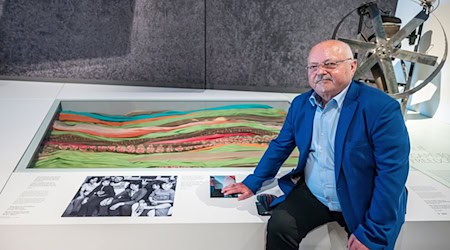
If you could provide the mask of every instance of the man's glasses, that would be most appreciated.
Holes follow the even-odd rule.
[[[340,63],[350,60],[353,60],[353,58],[346,58],[346,59],[335,61],[326,61],[318,64],[314,64],[308,65],[304,68],[307,69],[309,71],[313,72],[318,70],[321,66],[323,69],[332,70],[336,69]]]

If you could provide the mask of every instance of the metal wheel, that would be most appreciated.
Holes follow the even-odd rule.
[[[406,61],[411,63],[410,70],[412,71],[416,63],[435,66],[439,57],[417,52],[418,43],[414,51],[405,50],[400,48],[402,41],[418,30],[420,43],[420,37],[423,24],[428,18],[430,14],[430,5],[423,4],[423,10],[421,11],[403,27],[394,33],[389,29],[390,36],[386,36],[386,22],[383,26],[383,20],[376,3],[372,2],[359,7],[358,10],[360,15],[368,15],[371,21],[374,32],[373,39],[367,39],[360,35],[358,39],[337,38],[349,44],[353,51],[358,51],[359,56],[364,56],[364,58],[357,58],[360,64],[353,79],[364,80],[364,76],[370,71],[374,77],[373,81],[377,87],[389,94],[394,98],[401,99],[404,103],[409,96],[421,89],[433,79],[437,75],[444,65],[448,50],[446,34],[441,24],[438,20],[443,32],[445,41],[445,49],[440,63],[428,77],[420,84],[410,89],[411,73],[408,75],[404,68],[406,83],[398,83],[394,72],[393,59],[399,59],[403,64]],[[343,19],[334,30],[333,38],[336,39],[336,33]],[[398,87],[402,84],[402,88]],[[344,19],[348,17],[349,13]]]

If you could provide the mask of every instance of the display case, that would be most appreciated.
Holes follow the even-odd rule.
[[[289,101],[229,101],[223,100],[205,101],[179,100],[160,101],[136,100],[129,101],[121,100],[114,101],[94,100],[56,100],[52,106],[18,165],[15,171],[32,171],[72,169],[139,168],[190,168],[255,167],[271,140],[277,136],[285,118],[289,105]],[[294,167],[297,162],[298,152],[293,152],[292,156],[285,163],[284,167]]]
[[[0,232],[9,237],[1,239],[9,246],[5,249],[20,249],[44,246],[48,249],[78,249],[78,244],[65,245],[69,240],[81,239],[92,248],[100,248],[103,244],[98,238],[113,239],[112,235],[122,235],[128,239],[135,237],[132,242],[125,240],[107,245],[111,249],[122,249],[130,244],[139,248],[147,247],[171,249],[210,249],[211,245],[216,249],[263,249],[265,229],[268,216],[259,216],[254,198],[239,202],[236,197],[215,197],[211,184],[211,177],[232,177],[233,181],[240,182],[253,171],[254,163],[240,162],[236,165],[211,165],[199,166],[127,167],[110,160],[111,166],[89,167],[73,165],[67,166],[36,167],[46,144],[52,141],[55,129],[64,120],[66,127],[82,125],[89,129],[102,123],[76,123],[61,119],[64,114],[88,114],[118,119],[147,115],[169,113],[173,116],[191,114],[195,111],[208,111],[207,120],[197,115],[190,117],[189,122],[215,125],[214,121],[219,121],[219,128],[231,129],[198,136],[206,141],[212,137],[217,140],[214,145],[202,145],[192,151],[208,156],[208,150],[226,152],[226,159],[236,157],[229,155],[231,148],[247,146],[238,157],[246,158],[247,154],[259,159],[258,153],[265,151],[268,141],[260,140],[248,141],[252,135],[273,139],[278,132],[290,105],[289,101],[219,100],[185,100],[179,98],[172,100],[56,100],[50,108],[10,178],[0,198]],[[116,208],[115,199],[119,200],[123,187],[104,188],[105,194],[114,192],[115,198],[98,199],[94,195],[85,202],[83,195],[89,183],[94,183],[93,189],[125,181],[143,191],[139,201]],[[169,193],[170,201],[163,207],[152,203],[152,194],[163,188]],[[327,237],[327,228],[321,228],[306,241],[313,244]],[[270,182],[263,191],[278,192],[276,182]],[[90,153],[90,148],[68,150],[69,154]],[[242,114],[252,119],[250,128],[242,125]],[[24,233],[34,235],[30,241],[18,241],[18,237]],[[187,123],[165,125],[164,127],[183,126],[179,134],[186,131]],[[156,155],[152,152],[136,153],[132,156],[145,157]],[[257,115],[262,108],[264,114],[271,114],[273,119]],[[171,154],[162,161],[172,160],[179,151]],[[291,170],[289,166],[281,169],[280,176]],[[234,135],[233,140],[222,137],[226,133]],[[240,110],[229,115],[224,110]],[[252,107],[251,112],[243,111],[244,107]],[[230,120],[239,126],[227,126]],[[222,145],[228,146],[227,150],[220,151]],[[148,126],[140,131],[160,126]],[[330,246],[328,240],[321,245]],[[192,157],[185,156],[193,164]],[[213,156],[213,162],[221,161]],[[196,137],[185,137],[188,141]],[[88,161],[93,157],[82,157]],[[291,160],[296,163],[296,155]],[[153,185],[160,182],[159,188]],[[180,138],[171,138],[179,142]],[[268,135],[260,134],[269,131]],[[50,241],[48,235],[53,235]]]
[[[254,197],[241,201],[234,198],[212,198],[210,194],[210,177],[234,175],[238,183],[253,171],[253,167],[183,168],[32,168],[32,162],[49,132],[49,128],[60,110],[69,109],[79,112],[94,112],[121,115],[137,110],[185,110],[233,104],[264,104],[287,110],[290,100],[295,97],[282,94],[253,92],[195,91],[186,92],[126,87],[114,87],[47,83],[38,85],[19,82],[8,83],[1,82],[0,89],[1,116],[5,118],[0,124],[2,139],[0,146],[2,153],[0,183],[2,187],[0,198],[0,248],[8,250],[37,249],[97,249],[106,247],[110,250],[132,248],[160,248],[168,250],[189,249],[201,250],[212,249],[264,249],[265,229],[268,216],[259,216]],[[406,222],[395,249],[423,249],[432,245],[437,249],[447,249],[449,225],[449,193],[447,187],[415,169],[422,166],[426,167],[435,162],[431,157],[448,155],[449,142],[446,136],[450,130],[449,124],[440,124],[436,120],[423,117],[414,119],[409,117],[406,122],[409,130],[413,153],[416,146],[422,146],[420,154],[413,154],[407,185],[409,192]],[[166,179],[175,184],[175,194],[171,216],[64,216],[74,197],[89,177],[109,177],[124,176],[129,180],[149,181]],[[299,249],[345,249],[346,240],[336,240],[333,235],[334,229],[329,225],[317,229],[306,237]],[[292,169],[288,167],[280,170],[279,177]],[[427,162],[422,162],[424,150],[428,151]],[[448,162],[442,161],[441,166],[448,168]],[[342,243],[345,247],[339,248],[337,243]],[[266,187],[276,187],[275,182]]]

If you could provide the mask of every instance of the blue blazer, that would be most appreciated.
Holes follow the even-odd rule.
[[[344,101],[338,123],[335,139],[335,174],[337,193],[345,220],[350,231],[364,244],[370,249],[393,249],[405,217],[407,196],[405,185],[409,169],[409,160],[410,144],[408,134],[398,102],[381,91],[357,81],[352,81]],[[285,195],[280,197],[273,202],[272,206],[282,202],[295,186],[292,178],[303,174],[311,143],[315,107],[310,104],[309,100],[312,90],[294,98],[290,107],[283,126],[277,138],[272,141],[252,175],[250,175],[242,182],[255,193],[260,189],[264,181],[274,178],[283,163],[289,156],[296,146],[300,153],[297,167],[277,181]]]

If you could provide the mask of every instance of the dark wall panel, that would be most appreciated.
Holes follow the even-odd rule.
[[[309,88],[307,81],[307,73],[305,67],[309,49],[319,41],[331,38],[336,25],[345,15],[366,1],[361,0],[357,1],[345,0],[336,1],[332,0],[318,1],[280,0],[276,1],[268,0],[208,0],[206,7],[206,22],[207,26],[206,39],[207,43],[206,62],[206,75],[208,88],[266,91],[302,92]],[[337,37],[348,37],[355,38],[358,26],[359,16],[355,11],[343,24]],[[388,1],[377,1],[380,10],[395,12],[397,1],[390,0]]]
[[[106,1],[76,1],[72,3],[67,1],[63,4],[52,4],[48,1],[13,0],[15,1],[6,1],[3,15],[1,19],[2,35],[2,48],[4,60],[14,65],[38,64],[60,60],[63,61],[68,60],[123,56],[130,52],[130,39],[133,17],[134,1],[130,0],[105,2]],[[15,53],[7,53],[13,51]]]
[[[2,0],[0,23],[0,74],[4,78],[13,77],[35,79],[81,80],[131,84],[136,85],[204,88],[204,0],[79,0],[75,1],[59,0]]]
[[[104,83],[173,87],[293,92],[302,92],[308,89],[305,66],[308,52],[312,45],[331,36],[334,28],[344,15],[366,1],[335,0],[312,1],[290,0],[89,0],[0,0],[0,78],[6,79],[45,80]],[[359,17],[355,11],[342,26],[338,37],[355,37]],[[378,1],[379,8],[395,14],[397,0]]]

